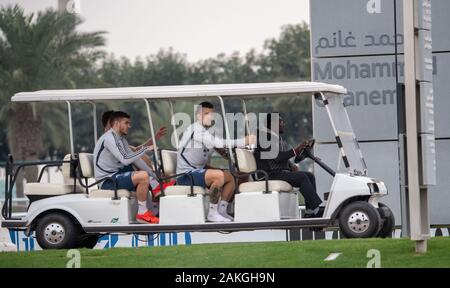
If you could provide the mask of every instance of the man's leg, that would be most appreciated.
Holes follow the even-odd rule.
[[[299,187],[302,194],[305,199],[305,203],[306,209],[310,209],[313,210],[319,207],[322,202],[320,198],[317,194],[315,187],[315,180],[313,185],[310,180],[310,176],[308,177],[307,173],[312,174],[308,172],[299,171],[295,172],[282,171],[280,172],[274,173],[270,175],[270,180],[279,180],[286,181],[294,187]]]
[[[235,185],[234,178],[229,171],[223,171],[224,177],[224,183],[221,199],[225,201],[230,202],[233,197],[235,189]]]
[[[313,185],[314,191],[317,191],[316,187],[316,183],[314,174],[310,172],[302,172],[304,173],[305,173],[312,185]],[[303,171],[299,171],[301,172]]]
[[[227,214],[226,211],[228,205],[228,201],[232,198],[234,191],[234,181],[232,176],[229,172],[225,172],[221,170],[215,169],[207,169],[205,175],[205,182],[206,186],[210,187],[210,207],[208,215],[208,220],[213,221],[222,222],[226,222],[232,220],[232,217]],[[220,197],[222,193],[222,200],[218,203]]]
[[[136,189],[137,198],[138,202],[138,215],[136,216],[136,220],[142,223],[158,223],[159,219],[152,214],[147,207],[147,196],[149,185],[149,174],[145,171],[136,171],[132,174],[131,179]]]
[[[207,169],[205,173],[205,183],[207,187],[210,187],[210,202],[213,204],[217,204],[220,197],[220,189],[221,191],[223,186],[224,188],[225,180],[224,174],[222,170],[212,169]]]
[[[146,202],[148,189],[149,181],[148,173],[144,171],[137,171],[132,174],[131,178],[134,185],[135,185],[136,189],[137,198],[139,202]]]

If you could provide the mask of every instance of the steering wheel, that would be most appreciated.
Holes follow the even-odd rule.
[[[310,156],[312,152],[311,151],[314,146],[315,142],[315,139],[311,139],[313,140],[309,140],[307,146],[301,150],[301,152],[295,157],[294,162],[297,163],[301,162],[309,156]]]

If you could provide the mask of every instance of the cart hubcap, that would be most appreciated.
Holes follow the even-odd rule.
[[[59,243],[64,239],[65,233],[64,227],[61,224],[57,223],[49,223],[51,224],[47,225],[44,231],[44,236],[46,241],[52,244],[57,244]]]
[[[348,225],[351,230],[356,233],[363,233],[368,229],[370,225],[370,221],[369,218],[366,213],[359,211],[357,211],[350,215],[348,219]]]

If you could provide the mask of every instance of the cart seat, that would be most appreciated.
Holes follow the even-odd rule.
[[[252,181],[254,182],[250,182],[242,183],[239,187],[239,192],[244,193],[248,193],[265,191],[266,187],[265,185],[265,181]],[[284,181],[276,180],[269,180],[268,183],[268,187],[269,191],[286,192],[294,192],[292,186],[288,183]]]
[[[236,159],[237,165],[240,172],[249,173],[255,173],[257,169],[256,161],[252,151],[247,149],[239,148],[235,148]],[[242,193],[263,192],[266,188],[265,187],[266,182],[264,181],[254,181],[250,182],[243,183],[239,185],[239,192]],[[292,186],[288,183],[284,181],[278,180],[268,180],[269,191],[284,192],[294,192]]]
[[[79,156],[79,163],[80,167],[81,177],[87,179],[94,178],[94,169],[93,154],[89,153],[79,153],[78,158]],[[89,191],[89,198],[110,198],[114,197],[114,190],[93,189]],[[130,193],[130,191],[125,189],[120,189],[116,191],[118,192],[118,197],[124,197],[128,198],[133,197],[134,193]]]
[[[24,193],[26,196],[58,196],[68,194],[74,192],[74,180],[70,176],[70,163],[64,163],[61,165],[64,182],[63,184],[51,183],[29,182],[24,185]],[[83,191],[81,185],[80,187],[77,182],[75,192],[79,193]],[[67,154],[62,161],[68,161],[71,159],[71,155]],[[40,198],[46,198],[42,197]]]
[[[177,151],[169,150],[161,150],[161,160],[163,172],[166,177],[172,176],[176,174],[177,158]],[[185,195],[189,195],[191,192],[191,186],[183,185],[173,185],[175,186],[170,186],[164,189],[164,195],[166,196]],[[194,186],[193,191],[194,189],[194,194],[198,195],[202,195],[206,194],[206,190],[202,187],[198,186]]]
[[[89,192],[89,198],[110,198],[114,197],[114,190],[107,190],[95,189],[90,191]],[[120,189],[116,191],[119,198],[124,197],[129,198],[133,197],[135,193],[131,193],[131,192],[125,189]]]
[[[160,198],[159,217],[160,221],[159,223],[164,225],[201,224],[205,223],[206,214],[209,207],[207,197],[205,197],[206,191],[203,187],[196,186],[192,186],[194,195],[191,197],[191,185],[174,185],[164,189],[163,197]],[[167,177],[176,175],[177,157],[177,152],[172,150],[160,150],[160,156],[162,172]]]
[[[27,196],[31,196],[35,195],[44,196],[46,195],[51,196],[51,195],[56,196],[68,194],[74,192],[73,183],[72,185],[68,184],[64,184],[42,183],[27,183],[24,187],[24,194]],[[79,188],[76,192],[80,192]]]

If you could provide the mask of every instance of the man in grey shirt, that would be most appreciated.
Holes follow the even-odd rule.
[[[141,158],[146,152],[153,147],[153,142],[149,141],[138,147],[135,152],[131,150],[125,137],[131,127],[130,117],[127,113],[120,111],[112,112],[111,121],[112,128],[103,134],[98,140],[94,150],[94,177],[98,181],[107,177],[111,177],[115,179],[117,184],[117,189],[126,189],[130,191],[136,191],[138,202],[138,213],[136,216],[136,220],[141,223],[159,223],[159,219],[153,215],[151,211],[147,209],[147,195],[149,188],[156,188],[159,184],[153,171]],[[115,188],[112,181],[105,180],[100,185],[101,189],[111,190]],[[134,171],[132,165],[137,167],[140,171]]]
[[[249,135],[244,138],[235,140],[227,140],[214,136],[209,129],[212,125],[214,112],[214,106],[208,102],[202,102],[197,106],[196,113],[196,121],[187,128],[182,137],[178,151],[177,160],[177,174],[183,173],[187,173],[191,175],[194,181],[193,186],[210,187],[210,205],[207,220],[213,222],[228,222],[234,220],[227,212],[228,203],[232,199],[235,188],[234,179],[230,172],[217,169],[213,169],[207,165],[211,156],[216,148],[220,149],[227,147],[244,147],[247,145],[256,143],[256,135]],[[186,175],[177,179],[178,185],[191,185],[190,177]],[[220,203],[219,196],[221,197]]]

